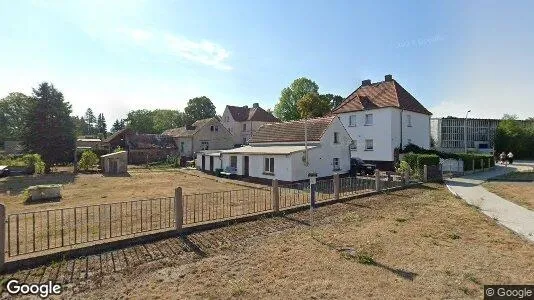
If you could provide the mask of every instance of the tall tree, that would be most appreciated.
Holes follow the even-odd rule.
[[[189,125],[197,120],[209,118],[216,116],[216,109],[214,105],[210,99],[204,95],[200,97],[196,97],[189,100],[187,105],[184,110],[187,125]]]
[[[329,103],[330,107],[331,110],[336,108],[338,106],[343,102],[344,98],[338,95],[328,94],[324,94],[320,95],[321,98]]]
[[[111,130],[112,133],[116,132],[125,128],[125,123],[124,119],[119,120],[118,118],[113,124]]]
[[[171,110],[157,109],[152,112],[153,121],[154,125],[154,132],[160,134],[164,131],[168,129],[174,128],[181,127],[185,125],[185,118],[184,113],[176,110]]]
[[[32,98],[20,93],[16,92],[11,94],[0,100],[0,143],[2,146],[5,140],[21,140],[23,137],[25,122],[24,116],[27,115],[28,111],[32,106],[34,101]]]
[[[97,129],[97,133],[101,136],[105,138],[107,135],[107,125],[103,113],[101,113],[98,115],[96,128]]]
[[[140,133],[155,133],[154,126],[154,121],[152,115],[152,111],[144,109],[138,110],[130,111],[127,116],[127,126],[133,130]]]
[[[40,154],[43,160],[46,164],[46,171],[48,172],[52,164],[71,161],[72,156],[75,144],[74,129],[74,125],[70,116],[71,110],[71,105],[64,100],[63,94],[59,91],[50,83],[42,82],[37,89],[33,89],[33,93],[34,103],[25,116],[25,144],[28,150],[35,153]]]
[[[281,95],[279,101],[276,105],[274,109],[275,115],[282,120],[285,121],[297,120],[301,118],[300,114],[297,108],[297,102],[308,93],[314,93],[318,94],[319,87],[315,82],[307,78],[302,77],[295,80],[293,82],[289,87],[285,88],[281,91]]]
[[[79,136],[86,135],[87,133],[87,125],[85,121],[84,117],[72,116],[71,118],[75,128],[75,136]]]
[[[97,131],[95,130],[96,124],[96,118],[91,108],[88,108],[85,114],[85,121],[87,125],[86,135],[87,134],[93,134]]]
[[[299,114],[302,118],[311,118],[322,117],[330,111],[330,103],[325,99],[316,93],[308,93],[297,102],[297,107]]]

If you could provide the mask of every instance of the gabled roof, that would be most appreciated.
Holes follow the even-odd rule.
[[[273,122],[280,122],[280,120],[259,106],[250,108],[246,107],[233,106],[227,105],[228,109],[234,120],[238,122],[247,121]]]
[[[103,140],[103,142],[109,143],[113,141],[118,138],[123,138],[124,136],[124,135],[133,133],[133,131],[129,128],[125,128],[116,132],[112,135]]]
[[[133,134],[128,137],[127,141],[129,149],[135,150],[138,149],[176,149],[177,147],[172,136],[153,134]]]
[[[200,120],[195,121],[191,126],[185,126],[178,128],[169,129],[163,132],[162,134],[174,137],[190,137],[197,133],[202,128],[213,120],[215,119],[218,123],[219,122],[218,118],[214,117],[210,118],[208,118]],[[220,127],[225,127],[221,125]],[[224,128],[219,128],[222,129]]]
[[[302,145],[273,145],[271,146],[245,146],[228,150],[223,150],[218,152],[225,154],[250,154],[263,155],[267,154],[280,155],[284,155],[291,154],[297,152],[304,152],[306,149],[306,147]],[[308,146],[308,150],[312,149],[317,148],[317,146]]]
[[[429,111],[394,79],[391,78],[385,81],[363,85],[361,86],[352,93],[338,106],[331,112],[334,114],[380,108],[393,107],[424,114],[429,115],[433,114]]]
[[[283,142],[304,142],[305,138],[305,120],[300,120],[289,122],[264,124],[254,133],[249,143],[260,143]],[[308,141],[312,142],[315,141],[320,141],[325,131],[331,123],[338,116],[333,115],[321,118],[309,119],[306,124],[308,136]]]

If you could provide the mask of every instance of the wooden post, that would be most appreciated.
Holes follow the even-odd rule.
[[[279,200],[280,198],[278,185],[278,181],[277,179],[273,179],[272,182],[272,208],[274,212],[279,212]]]
[[[424,165],[423,170],[423,182],[428,182],[428,166],[426,165]]]
[[[181,231],[183,226],[183,201],[182,188],[178,186],[175,190],[174,207],[175,205],[175,228],[177,231]]]
[[[381,190],[380,177],[380,172],[377,168],[375,171],[375,189],[376,191],[380,191]]]
[[[338,173],[335,173],[333,177],[334,192],[334,196],[335,200],[339,200],[340,188],[340,177]]]
[[[5,236],[6,232],[5,228],[6,220],[6,209],[5,205],[0,203],[0,271],[4,271],[5,255]]]

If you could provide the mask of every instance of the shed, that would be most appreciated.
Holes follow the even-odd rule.
[[[117,152],[101,156],[103,171],[104,174],[119,174],[126,173],[127,171],[128,153],[125,151]]]

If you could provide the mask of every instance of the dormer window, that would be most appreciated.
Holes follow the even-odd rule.
[[[407,125],[408,127],[412,127],[412,120],[411,115],[407,115]]]

